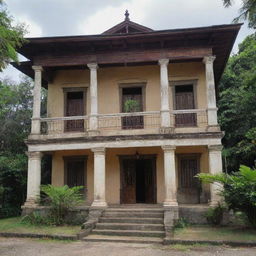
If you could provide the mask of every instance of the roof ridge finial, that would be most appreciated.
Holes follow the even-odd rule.
[[[125,21],[129,21],[130,20],[129,15],[129,13],[127,9],[125,12]]]

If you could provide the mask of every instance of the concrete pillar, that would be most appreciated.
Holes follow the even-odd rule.
[[[209,171],[211,174],[215,174],[222,173],[223,169],[222,164],[222,156],[221,152],[223,147],[221,146],[223,145],[210,145],[208,146],[209,154]],[[214,183],[210,185],[210,189],[211,197],[210,206],[215,206],[221,201],[221,197],[219,194],[219,193],[222,188],[222,186],[218,183]]]
[[[205,64],[206,83],[207,99],[208,125],[211,126],[218,126],[217,117],[216,95],[215,89],[214,72],[213,63],[215,59],[215,56],[208,56],[204,57],[203,61]]]
[[[42,78],[42,74],[43,68],[40,66],[32,66],[33,69],[35,73],[34,78],[33,100],[33,112],[31,130],[31,134],[40,134],[40,120],[41,102],[41,96]]]
[[[94,200],[92,204],[93,207],[106,207],[107,205],[105,197],[105,171],[105,148],[95,148],[91,150],[94,152]]]
[[[168,66],[169,60],[167,59],[161,59],[159,60],[160,70],[160,78],[161,98],[161,127],[170,127],[171,125],[170,120],[170,116],[169,97],[169,85],[168,70]]]
[[[42,153],[40,152],[29,152],[27,153],[28,159],[28,168],[27,187],[27,198],[25,204],[25,206],[35,206],[37,205],[39,200],[40,200],[40,195],[41,175],[41,163]]]
[[[162,147],[164,154],[164,171],[165,191],[165,199],[163,205],[165,207],[169,207],[178,206],[177,201],[177,192],[176,175],[175,156],[175,146],[162,146]]]
[[[95,63],[89,63],[91,64],[87,64],[87,65],[90,70],[90,109],[91,109],[89,121],[89,130],[93,131],[97,131],[98,129],[98,117],[97,119],[98,111],[98,92],[97,77],[97,73],[98,65]]]

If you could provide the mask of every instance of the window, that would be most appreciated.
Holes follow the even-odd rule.
[[[86,113],[85,108],[86,104],[85,103],[85,89],[83,88],[65,88],[64,91],[64,115],[67,116],[82,116]],[[65,132],[84,131],[84,120],[68,120],[66,121],[65,122]]]
[[[190,83],[188,82],[184,84],[180,83],[174,86],[174,109],[177,110],[188,110],[195,109],[195,94],[194,90],[195,86],[195,83]],[[175,126],[178,127],[189,127],[196,126],[197,124],[197,117],[196,113],[182,113],[180,114],[175,114]]]
[[[71,156],[69,157],[64,157],[64,168],[65,172],[64,179],[65,179],[64,183],[70,187],[78,186],[82,186],[85,187],[86,185],[86,173],[87,175],[86,168],[87,158],[83,156]],[[85,188],[84,187],[81,191],[83,194],[85,190]]]
[[[121,88],[121,95],[122,99],[121,104],[121,111],[125,113],[140,112],[144,111],[143,110],[143,87],[135,86],[137,87],[125,87]],[[143,116],[125,116],[127,117],[122,117],[122,129],[143,129],[144,127],[144,121]]]

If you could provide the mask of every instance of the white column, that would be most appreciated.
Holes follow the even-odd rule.
[[[164,154],[164,171],[165,191],[165,199],[163,205],[165,207],[167,207],[178,206],[177,201],[177,193],[176,176],[175,157],[175,146],[162,146],[162,147]]]
[[[92,204],[92,206],[97,207],[106,207],[107,205],[105,197],[105,148],[95,148],[91,150],[94,152],[94,200]]]
[[[40,119],[41,101],[41,94],[42,78],[42,74],[43,68],[40,66],[32,66],[32,69],[33,67],[35,73],[34,78],[33,100],[33,112],[31,129],[31,133],[34,134],[40,134]]]
[[[160,70],[160,77],[161,97],[161,127],[170,127],[170,116],[169,97],[169,87],[168,68],[169,60],[167,59],[161,59],[159,60]]]
[[[221,152],[223,147],[221,146],[223,145],[210,145],[208,146],[209,154],[209,172],[212,174],[216,174],[221,173],[223,172],[222,161],[222,156]],[[218,183],[214,183],[210,185],[210,189],[211,197],[210,206],[215,206],[221,201],[221,197],[219,194],[219,193],[222,188],[222,186]]]
[[[42,155],[41,152],[29,152],[27,153],[28,157],[28,167],[27,186],[27,198],[25,204],[25,206],[33,206],[37,205],[37,204],[40,199],[40,195],[41,175],[41,159]]]
[[[97,77],[97,73],[98,65],[95,63],[86,64],[90,70],[90,107],[91,109],[89,121],[89,129],[92,131],[96,131],[98,128],[98,117],[97,119],[98,111],[98,92]]]
[[[213,63],[215,59],[215,56],[207,56],[205,57],[204,57],[203,61],[205,64],[206,84],[207,98],[208,118],[208,125],[211,126],[217,126],[218,124],[217,119],[217,115],[216,96],[215,89],[214,72]]]

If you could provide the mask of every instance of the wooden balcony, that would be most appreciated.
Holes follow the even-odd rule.
[[[102,136],[134,135],[155,134],[162,133],[164,129],[161,129],[161,116],[160,111],[150,111],[146,112],[124,113],[102,114],[97,115],[98,128],[97,135]],[[44,118],[40,118],[41,126],[41,135],[44,138],[54,138],[90,136],[89,124],[90,116],[72,116],[68,117]],[[174,133],[198,133],[207,131],[207,111],[199,109],[193,109],[189,110],[178,110],[170,112],[171,124],[170,130]]]

